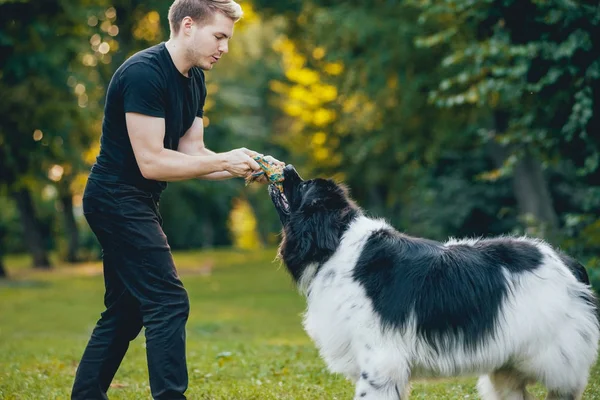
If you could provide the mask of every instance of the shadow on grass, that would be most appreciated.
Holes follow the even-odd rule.
[[[36,280],[18,280],[4,279],[0,279],[0,288],[46,288],[52,285],[49,281]]]

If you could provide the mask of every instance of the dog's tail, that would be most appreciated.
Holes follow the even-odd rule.
[[[585,267],[579,262],[573,258],[563,253],[559,253],[561,259],[564,263],[570,270],[579,282],[583,283],[590,286],[590,279]]]
[[[600,327],[600,300],[594,292],[591,286],[589,277],[585,267],[579,262],[573,258],[563,253],[559,253],[562,260],[579,282],[589,286],[589,291],[580,294],[581,299],[591,306],[594,311],[597,321],[599,329]]]

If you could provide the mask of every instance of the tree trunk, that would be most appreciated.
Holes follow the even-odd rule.
[[[6,270],[4,266],[4,262],[2,254],[0,252],[0,279],[7,278],[7,275]]]
[[[557,232],[558,224],[558,218],[554,209],[551,194],[540,163],[526,148],[524,157],[518,161],[514,168],[512,179],[515,198],[517,202],[519,214],[522,216],[533,216],[535,220],[544,225],[544,236],[554,236]],[[503,146],[492,140],[489,143],[490,154],[495,163],[498,168],[502,167],[511,152],[507,146]],[[496,113],[495,124],[496,128],[496,132],[502,132],[506,129],[508,118],[507,114]]]
[[[12,193],[12,197],[16,202],[20,217],[21,223],[23,228],[26,244],[33,258],[33,264],[34,268],[38,268],[47,269],[51,268],[47,252],[44,245],[41,230],[37,219],[35,213],[30,193],[28,189],[24,188]]]
[[[65,230],[68,242],[68,250],[66,258],[66,261],[70,263],[74,263],[78,261],[79,237],[78,227],[77,226],[73,211],[73,207],[72,194],[68,192],[60,195],[60,199],[64,218]]]
[[[552,200],[548,186],[541,167],[541,163],[530,154],[528,152],[525,157],[515,166],[513,182],[516,198],[522,214],[531,214],[538,220],[546,224],[550,232],[558,227],[558,218],[553,207]]]

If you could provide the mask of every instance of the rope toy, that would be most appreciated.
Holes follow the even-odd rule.
[[[256,156],[252,158],[258,163],[262,170],[251,175],[245,179],[247,185],[254,182],[258,180],[259,177],[266,174],[267,177],[270,183],[275,185],[283,193],[283,187],[282,183],[284,179],[283,172],[283,167],[271,162],[267,161],[261,156]]]

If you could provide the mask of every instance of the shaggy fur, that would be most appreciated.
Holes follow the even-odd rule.
[[[445,243],[411,237],[399,232],[384,221],[367,217],[350,198],[345,188],[330,180],[318,179],[303,181],[291,165],[284,169],[283,193],[270,186],[270,193],[283,226],[283,237],[278,253],[308,302],[303,326],[319,349],[330,370],[344,375],[356,383],[355,399],[404,400],[408,398],[410,378],[479,374],[478,390],[482,398],[488,400],[530,400],[525,385],[538,381],[548,389],[548,399],[580,399],[587,383],[590,368],[596,361],[599,337],[598,307],[583,266],[542,241],[525,237],[508,237],[472,240],[451,240]]]

